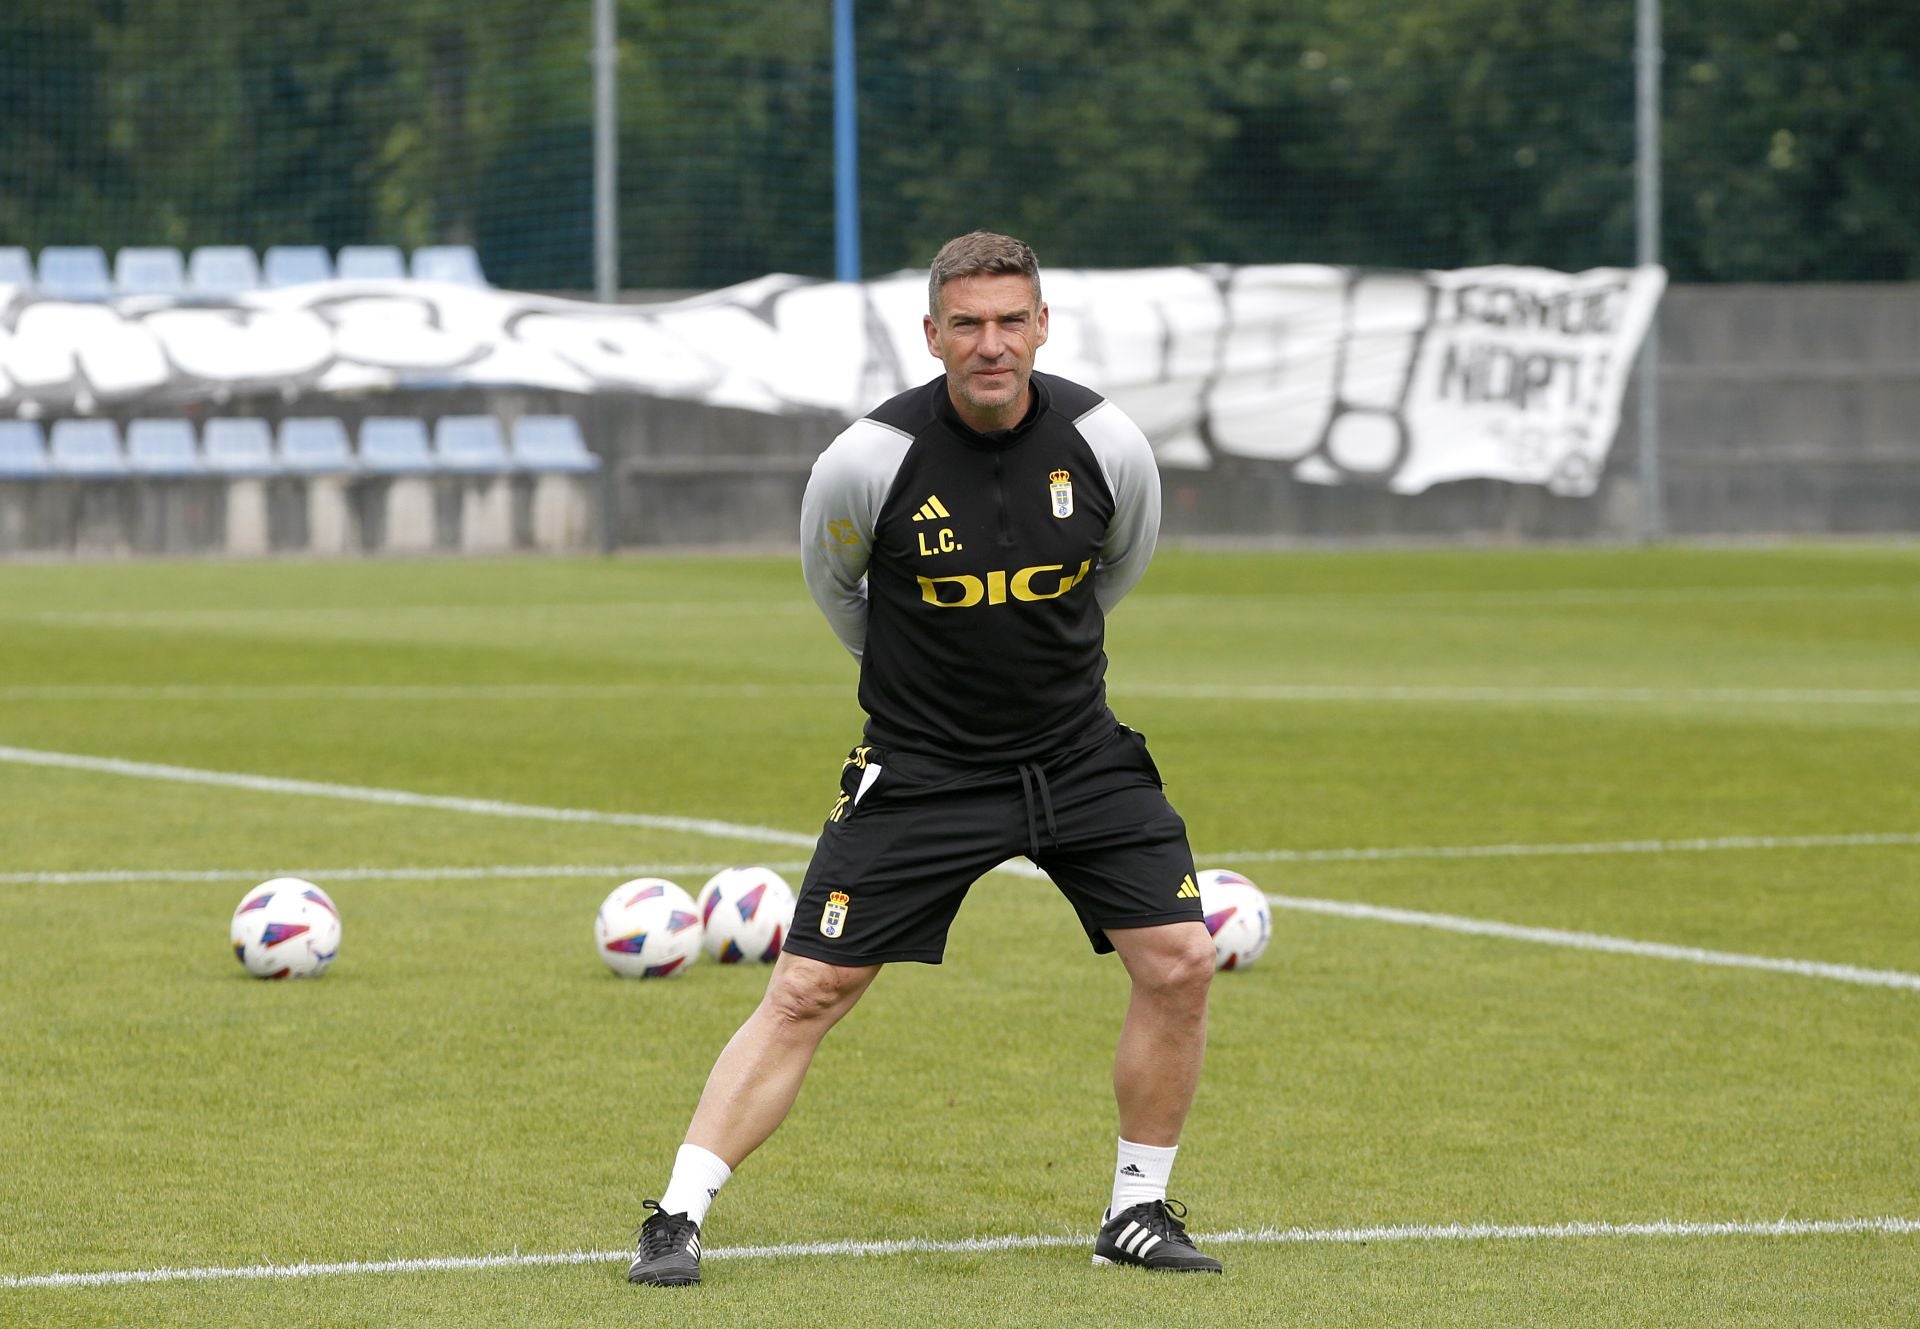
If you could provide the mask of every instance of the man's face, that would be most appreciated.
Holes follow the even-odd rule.
[[[945,365],[950,397],[963,420],[980,432],[1005,428],[1018,424],[1028,408],[1028,386],[1037,350],[1047,340],[1048,306],[1035,300],[1032,283],[1022,274],[994,274],[952,279],[941,288],[938,311],[923,319],[929,352]]]

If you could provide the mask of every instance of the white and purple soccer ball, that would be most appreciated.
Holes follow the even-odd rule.
[[[1267,947],[1272,933],[1271,907],[1263,891],[1252,881],[1239,873],[1223,869],[1209,869],[1197,873],[1206,925],[1214,941],[1216,970],[1242,970],[1256,962]]]
[[[611,970],[624,977],[657,978],[682,974],[699,956],[702,939],[701,921],[694,900],[676,883],[662,878],[644,877],[625,882],[608,895],[596,915],[594,925],[595,950]]]
[[[230,938],[234,955],[252,976],[263,979],[312,978],[322,975],[338,953],[343,929],[338,909],[326,893],[314,883],[299,878],[282,877],[266,881],[247,892],[231,917]]]
[[[702,922],[706,953],[722,964],[771,963],[778,957],[791,926],[796,903],[793,891],[785,879],[770,869],[759,866],[727,868],[711,877],[698,893],[697,903]]]

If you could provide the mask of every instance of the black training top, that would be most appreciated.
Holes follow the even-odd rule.
[[[1029,414],[1011,430],[982,435],[966,425],[952,408],[944,376],[897,396],[842,432],[815,462],[802,507],[803,568],[809,589],[842,642],[861,662],[859,699],[868,716],[865,739],[876,746],[980,763],[1026,762],[1106,735],[1115,723],[1105,699],[1104,616],[1139,579],[1155,548],[1160,512],[1158,474],[1148,440],[1116,406],[1080,384],[1035,372]]]

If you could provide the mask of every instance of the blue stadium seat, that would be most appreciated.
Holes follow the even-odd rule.
[[[316,245],[273,245],[265,251],[263,263],[263,282],[266,287],[282,287],[331,279],[334,274],[331,256],[325,247]]]
[[[136,419],[129,424],[126,433],[126,453],[129,470],[146,475],[179,475],[200,473],[204,468],[198,453],[193,425],[184,419]]]
[[[8,419],[0,421],[0,477],[13,478],[41,476],[48,474],[51,468],[47,454],[44,429],[37,421]]]
[[[339,249],[336,260],[336,274],[340,279],[361,280],[400,280],[406,277],[405,261],[400,248],[390,245],[347,245]]]
[[[477,287],[487,286],[475,249],[470,245],[437,245],[417,248],[411,254],[411,275],[416,279],[439,281]]]
[[[577,421],[570,415],[528,415],[519,417],[513,425],[511,435],[513,457],[518,465],[528,470],[589,472],[600,469],[600,459],[587,448]]]
[[[31,287],[36,285],[31,255],[26,248],[18,246],[0,246],[0,285]]]
[[[442,417],[434,427],[434,449],[436,460],[443,469],[467,471],[494,471],[507,469],[510,463],[505,434],[498,420],[491,416],[469,415]]]
[[[304,474],[330,473],[351,470],[354,464],[348,432],[341,419],[331,417],[296,417],[282,420],[279,427],[278,456],[280,466],[286,471]]]
[[[425,421],[412,417],[369,417],[361,425],[359,437],[359,460],[364,469],[377,472],[404,473],[432,470],[434,464]]]
[[[177,295],[185,290],[185,267],[179,250],[171,247],[123,247],[116,252],[114,263],[114,282],[118,295]]]
[[[222,245],[196,247],[188,258],[188,277],[191,290],[196,294],[206,296],[229,296],[258,289],[260,285],[258,262],[253,250],[245,246]]]
[[[207,468],[227,474],[263,473],[273,470],[272,432],[267,420],[251,417],[220,417],[207,420],[202,431],[202,454]]]
[[[37,286],[43,294],[59,299],[78,300],[106,300],[112,295],[112,287],[104,251],[96,246],[47,246],[39,252]]]
[[[49,452],[53,470],[65,475],[121,475],[127,472],[126,460],[120,446],[119,429],[113,421],[101,419],[64,419],[53,423],[49,438]]]

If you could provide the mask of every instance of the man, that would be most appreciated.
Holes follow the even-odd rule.
[[[1183,822],[1168,804],[1142,738],[1117,722],[1105,699],[1104,617],[1143,574],[1157,538],[1160,483],[1147,439],[1119,409],[1084,387],[1032,368],[1049,329],[1035,257],[1023,242],[979,231],[948,242],[932,263],[925,340],[946,374],[892,399],[842,433],[816,461],[802,504],[802,566],[810,592],[859,665],[865,739],[843,763],[840,788],[802,886],[793,925],[762,1002],[717,1058],[664,1192],[641,1229],[630,1281],[672,1285],[698,1282],[701,1226],[718,1189],[787,1116],[821,1038],[861,997],[886,962],[941,962],[948,928],[972,882],[1022,852],[1047,872],[1074,907],[1097,953],[1118,952],[1132,983],[1113,1071],[1120,1135],[1112,1198],[1094,1245],[1094,1263],[1219,1273],[1220,1263],[1194,1249],[1166,1185],[1203,1059],[1212,958]]]

